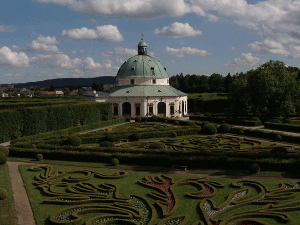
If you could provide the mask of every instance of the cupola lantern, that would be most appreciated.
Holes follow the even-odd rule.
[[[143,38],[141,38],[141,40],[138,45],[138,55],[147,55],[147,45],[143,40]]]

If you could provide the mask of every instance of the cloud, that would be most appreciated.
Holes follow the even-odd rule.
[[[4,45],[1,49],[0,47],[0,66],[8,67],[13,68],[22,68],[29,67],[29,60],[28,56],[25,53],[21,52],[20,53],[14,52],[9,48],[5,46]]]
[[[293,45],[289,45],[289,47],[290,53],[289,58],[296,59],[300,59],[300,46],[298,45],[299,46]]]
[[[234,59],[227,64],[224,65],[228,66],[232,66],[236,67],[249,66],[255,65],[259,63],[262,63],[262,60],[260,58],[252,56],[252,54],[250,53],[242,53],[240,57]]]
[[[37,0],[38,2],[43,3],[52,3],[64,6],[66,6],[70,9],[78,12],[85,13],[93,16],[112,17],[119,17],[139,19],[142,18],[147,19],[160,17],[173,16],[182,16],[187,13],[191,11],[192,6],[184,0],[160,1],[162,0],[96,0],[91,0],[87,1],[79,0]]]
[[[12,45],[12,51],[18,51],[19,49],[20,48],[16,45]]]
[[[87,40],[93,40],[102,42],[106,41],[117,42],[122,41],[125,39],[123,37],[116,26],[110,25],[105,25],[103,26],[97,26],[96,30],[92,29],[89,29],[85,27],[75,29],[65,30],[62,31],[61,36],[64,38],[70,39],[78,41]]]
[[[101,52],[101,55],[104,57],[114,57],[129,56],[133,56],[138,54],[137,50],[133,49],[131,49],[120,47],[116,47],[118,48],[115,48],[111,51]]]
[[[0,25],[0,32],[13,32],[14,30],[14,26]]]
[[[57,44],[60,42],[57,42],[55,37],[49,37],[51,36],[44,37],[41,35],[39,35],[37,39],[38,40],[33,40],[31,44],[29,44],[21,49],[22,51],[29,52],[51,52],[49,53],[59,52],[59,50],[56,45]]]
[[[71,59],[68,55],[61,53],[59,54],[39,54],[35,57],[30,58],[30,62],[40,67],[44,67],[53,69],[57,68],[68,69],[74,69],[78,71],[95,71],[101,69],[107,70],[116,69],[116,68],[111,65],[113,62],[109,60],[105,60],[100,63],[95,62],[91,57],[88,57],[83,60],[82,60],[78,58]]]
[[[71,54],[74,55],[78,52],[75,51],[71,51]]]
[[[79,50],[79,53],[83,55],[88,53],[84,50]]]
[[[259,34],[262,38],[267,40],[276,42],[284,44],[288,44],[291,43],[296,44],[300,44],[300,34],[297,32],[290,32],[289,34],[285,33],[279,33],[281,32],[275,33],[274,33],[269,29],[264,27],[264,31],[260,31]]]
[[[282,44],[274,41],[265,40],[262,42],[255,41],[254,43],[248,44],[248,47],[254,50],[258,51],[263,54],[277,54],[286,55],[286,57],[289,53],[288,52]]]
[[[200,30],[196,30],[187,23],[182,23],[176,22],[171,25],[172,26],[166,27],[165,26],[162,30],[156,29],[155,28],[154,34],[168,37],[175,38],[179,38],[187,36],[193,37],[192,36],[202,35],[202,33]]]
[[[210,55],[212,54],[206,51],[207,50],[202,50],[194,48],[188,47],[183,47],[179,49],[177,49],[171,48],[167,46],[164,51],[164,53],[181,58],[186,56],[188,55],[199,56],[203,56]]]

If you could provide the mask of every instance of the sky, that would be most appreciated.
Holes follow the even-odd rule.
[[[225,77],[228,73],[244,72],[257,67],[270,60],[282,60],[286,65],[299,67],[300,51],[300,0],[268,0],[264,1],[254,0],[11,0],[1,2],[0,13],[0,84],[21,83],[59,78],[83,78],[105,76],[115,76],[119,68],[125,60],[137,54],[137,46],[142,37],[148,46],[148,54],[160,60],[167,69],[169,77],[181,73],[185,74],[210,75],[217,72]]]

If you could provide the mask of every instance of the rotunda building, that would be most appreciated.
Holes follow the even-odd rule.
[[[99,92],[94,93],[94,100],[101,102],[113,102],[113,113],[114,117],[129,117],[133,118],[137,116],[148,116],[155,115],[165,117],[173,117],[177,118],[187,115],[187,94],[176,89],[169,85],[169,76],[166,69],[159,60],[147,55],[147,44],[142,40],[138,45],[138,55],[132,57],[125,61],[119,69],[116,78],[117,83],[115,88],[109,90],[109,93]]]

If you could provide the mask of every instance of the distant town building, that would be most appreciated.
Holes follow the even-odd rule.
[[[169,85],[169,76],[165,68],[160,61],[148,55],[147,54],[147,44],[142,40],[138,45],[138,55],[132,57],[125,61],[119,70],[116,76],[117,83],[115,87],[106,92],[94,91],[87,91],[87,100],[99,102],[113,102],[113,113],[114,117],[130,117],[156,115],[166,117],[182,117],[187,115],[187,94],[176,89]]]

